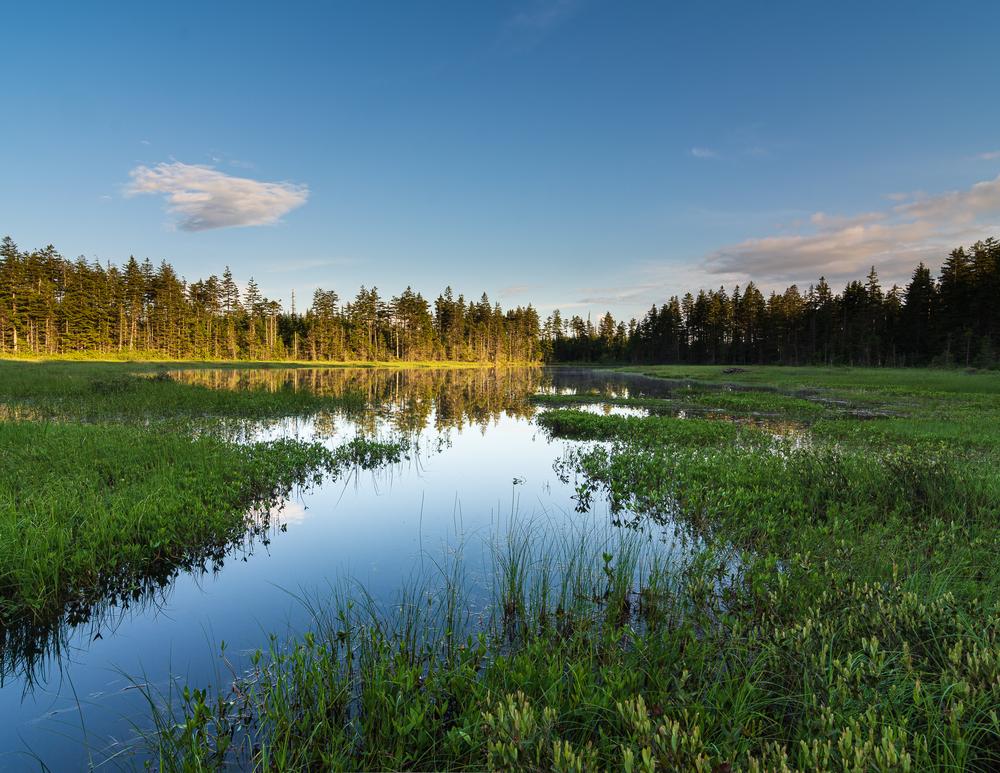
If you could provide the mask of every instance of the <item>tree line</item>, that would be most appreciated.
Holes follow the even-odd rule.
[[[874,266],[864,281],[851,281],[837,294],[823,277],[803,291],[794,285],[766,296],[755,284],[678,295],[626,324],[607,313],[596,324],[577,315],[566,319],[556,310],[542,324],[532,304],[504,310],[484,295],[472,302],[448,288],[432,302],[410,288],[387,300],[366,286],[345,302],[334,290],[316,289],[304,314],[265,297],[252,277],[241,291],[228,266],[222,274],[188,283],[165,260],[157,266],[131,257],[123,266],[63,258],[53,247],[22,252],[8,236],[0,242],[0,355],[57,355],[74,353],[204,359],[399,360],[646,362],[727,364],[992,365],[997,361],[995,347],[1000,340],[1000,242],[993,238],[951,251],[936,277],[923,262],[915,268],[907,286],[883,289]]]
[[[376,288],[361,288],[355,297],[344,302],[334,290],[317,289],[305,314],[264,296],[252,277],[241,291],[229,268],[219,275],[188,283],[165,260],[155,267],[148,259],[140,263],[132,256],[123,266],[63,258],[53,247],[22,252],[8,236],[0,244],[0,355],[55,355],[77,353],[205,359],[399,360],[534,361],[541,359],[539,315],[531,305],[504,310],[484,293],[478,301],[468,301],[448,288],[432,304],[409,287],[397,296],[384,300]]]
[[[723,288],[671,297],[665,304],[652,306],[641,320],[617,321],[608,312],[595,324],[578,316],[565,320],[557,310],[543,324],[543,344],[553,359],[568,361],[623,361],[669,363],[742,364],[840,364],[870,366],[952,365],[990,367],[998,363],[996,347],[1000,342],[1000,242],[991,238],[950,252],[936,279],[924,262],[916,266],[906,287],[883,288],[873,266],[864,281],[851,281],[837,294],[823,277],[803,291],[794,284],[782,292],[764,293],[752,282],[728,292]]]

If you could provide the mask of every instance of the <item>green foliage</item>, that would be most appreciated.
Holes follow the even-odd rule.
[[[595,323],[578,315],[565,319],[556,309],[543,324],[532,304],[504,311],[484,294],[477,301],[455,296],[449,286],[432,303],[410,287],[389,300],[364,285],[350,301],[331,289],[317,288],[305,314],[263,296],[252,276],[242,297],[228,266],[221,275],[187,283],[165,260],[158,266],[130,258],[124,266],[65,260],[53,247],[24,252],[7,236],[0,243],[0,356],[46,356],[236,360],[380,361],[453,360],[487,362],[617,362],[862,365],[867,366],[937,365],[996,368],[1000,326],[996,289],[1000,284],[1000,243],[993,237],[949,253],[936,280],[924,264],[917,265],[907,286],[883,289],[874,266],[863,281],[851,280],[838,295],[823,277],[803,290],[794,285],[766,297],[752,281],[741,287],[693,291],[651,307],[640,320],[616,321],[608,311]]]
[[[807,421],[808,430],[784,433],[750,423],[654,416],[638,418],[555,409],[538,415],[549,433],[590,441],[565,455],[558,470],[576,483],[580,503],[604,494],[623,529],[611,540],[588,529],[555,539],[534,529],[512,530],[494,552],[494,600],[484,620],[462,613],[461,583],[449,574],[438,592],[411,588],[390,613],[344,597],[333,599],[312,633],[289,645],[273,641],[229,691],[165,704],[150,694],[158,731],[150,740],[164,769],[214,769],[228,763],[259,770],[353,769],[674,770],[993,770],[1000,766],[1000,479],[994,429],[974,430],[997,419],[996,377],[928,374],[892,382],[880,372],[782,373],[739,407],[752,412],[763,403]],[[686,549],[678,556],[651,537],[660,521],[682,532]],[[728,397],[706,392],[706,408]],[[862,419],[859,406],[886,414]]]
[[[720,393],[711,393],[692,396],[689,401],[696,405],[702,405],[733,413],[758,413],[780,415],[792,418],[797,417],[813,417],[824,412],[824,407],[816,402],[797,397],[774,392],[748,391],[733,392],[728,391]]]
[[[408,287],[399,296],[383,300],[376,288],[361,288],[354,300],[343,304],[335,291],[317,288],[306,314],[296,313],[294,296],[289,310],[263,295],[252,276],[242,297],[228,266],[222,275],[188,283],[165,260],[156,268],[147,260],[141,264],[132,257],[123,267],[64,259],[52,246],[26,253],[8,237],[0,241],[0,356],[48,356],[214,360],[409,361],[448,359],[487,362],[534,362],[540,359],[539,318],[531,304],[504,311],[484,294],[477,303],[454,298],[449,288],[435,300],[433,314],[428,300]]]
[[[556,436],[579,440],[605,440],[617,438],[642,438],[650,442],[696,446],[721,442],[735,439],[739,429],[732,423],[707,419],[679,420],[671,417],[651,416],[647,418],[615,415],[601,415],[575,410],[556,409],[544,412],[538,416],[537,422]]]
[[[1000,240],[990,238],[950,252],[936,281],[923,263],[917,265],[907,286],[883,289],[873,266],[864,281],[852,280],[837,294],[823,276],[806,289],[793,285],[766,297],[752,280],[742,287],[692,291],[651,307],[642,319],[616,323],[609,313],[597,325],[577,315],[565,320],[557,309],[544,323],[545,347],[553,360],[576,362],[623,362],[736,364],[760,366],[765,364],[894,366],[932,364],[996,369],[996,342],[1000,340],[1000,308],[996,297],[1000,279]]]
[[[137,376],[121,365],[3,363],[0,367],[0,404],[6,420],[0,421],[0,626],[4,647],[3,673],[21,657],[37,658],[64,622],[86,619],[93,609],[114,600],[141,599],[148,590],[168,583],[180,570],[219,564],[233,547],[267,535],[271,525],[269,511],[295,487],[312,485],[323,476],[358,467],[369,469],[401,460],[410,444],[357,437],[332,451],[321,444],[289,440],[243,443],[228,442],[213,429],[226,418],[271,417],[315,412],[319,406],[348,408],[363,403],[355,394],[321,397],[302,391],[229,393],[180,383],[157,371]]]

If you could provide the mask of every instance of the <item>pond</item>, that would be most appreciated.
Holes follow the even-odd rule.
[[[389,599],[408,582],[461,552],[474,603],[488,602],[490,549],[515,522],[532,530],[613,528],[606,500],[596,499],[581,513],[572,481],[562,480],[552,467],[575,443],[551,439],[533,421],[539,409],[529,398],[535,394],[597,394],[612,398],[670,395],[661,381],[605,371],[526,369],[337,369],[203,369],[174,372],[173,378],[218,389],[306,389],[329,395],[358,395],[357,405],[306,417],[259,423],[235,423],[222,429],[240,443],[288,436],[336,446],[358,435],[412,438],[415,447],[406,461],[372,472],[355,472],[295,493],[271,514],[268,527],[210,567],[183,573],[139,591],[127,602],[110,600],[86,619],[66,620],[57,640],[8,642],[2,654],[3,678],[0,701],[0,768],[74,770],[103,760],[132,761],[135,734],[148,724],[149,709],[139,683],[163,695],[172,684],[224,684],[233,677],[218,653],[224,641],[228,660],[237,671],[248,653],[267,644],[269,634],[290,635],[308,628],[311,615],[300,597],[320,598],[338,583],[355,582],[378,600]],[[669,544],[679,539],[671,524],[648,526],[650,539]],[[608,404],[599,410],[626,410]]]

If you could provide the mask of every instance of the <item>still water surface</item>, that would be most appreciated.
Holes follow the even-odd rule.
[[[134,763],[135,729],[147,727],[149,709],[134,682],[142,680],[163,693],[170,684],[219,684],[219,646],[224,640],[228,657],[234,662],[266,643],[269,632],[284,636],[307,629],[311,617],[296,595],[315,595],[348,578],[363,585],[377,599],[389,599],[425,565],[461,550],[469,582],[488,588],[490,544],[516,520],[533,528],[587,528],[612,522],[605,500],[591,501],[588,512],[578,512],[572,482],[560,481],[552,466],[574,443],[550,439],[535,423],[530,394],[596,392],[609,396],[669,396],[670,387],[657,380],[599,371],[526,369],[499,370],[258,369],[178,371],[173,377],[221,389],[310,389],[323,394],[364,396],[363,406],[266,423],[236,423],[227,429],[238,441],[291,437],[337,445],[360,434],[388,438],[405,432],[417,442],[409,460],[374,472],[355,472],[292,495],[272,516],[273,529],[232,550],[220,565],[183,573],[129,605],[110,603],[86,621],[65,625],[59,642],[47,641],[44,654],[28,659],[26,648],[8,645],[2,653],[3,682],[0,692],[0,770],[75,770],[110,758],[109,767]],[[666,542],[675,538],[669,524],[655,537]]]

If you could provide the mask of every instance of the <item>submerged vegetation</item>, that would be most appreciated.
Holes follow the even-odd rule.
[[[155,762],[165,769],[213,769],[232,764],[263,770],[349,769],[700,770],[993,770],[1000,764],[1000,443],[1000,375],[988,374],[850,371],[757,369],[736,375],[706,370],[695,373],[659,372],[687,382],[673,393],[617,395],[613,401],[651,411],[648,417],[595,414],[561,407],[540,413],[538,421],[551,435],[578,440],[556,464],[557,473],[574,482],[581,512],[595,496],[607,496],[620,530],[604,531],[586,523],[559,538],[530,527],[512,531],[495,547],[493,592],[484,609],[467,598],[460,564],[442,572],[439,583],[410,588],[388,609],[353,588],[318,605],[315,630],[290,643],[274,638],[228,686],[190,688],[175,696],[148,695],[156,724],[150,740]],[[787,431],[752,419],[763,413],[788,418]],[[691,402],[739,421],[686,414]]]

